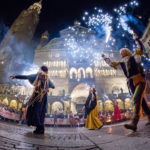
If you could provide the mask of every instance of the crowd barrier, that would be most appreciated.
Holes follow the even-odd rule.
[[[14,112],[10,112],[9,109],[0,106],[0,117],[7,120],[19,121],[20,119],[20,115],[18,111],[18,113]],[[70,126],[71,124],[69,123],[71,123],[69,119],[70,118],[67,118],[62,115],[58,115],[56,120],[55,121],[55,125],[58,126]],[[84,126],[85,122],[84,118],[75,118],[74,117],[72,125],[74,125],[72,126]],[[44,124],[50,126],[54,126],[54,120],[53,116],[49,115],[46,115],[45,119]],[[113,123],[113,116],[103,116],[100,120],[105,124]],[[131,118],[131,114],[129,113],[125,114],[127,115],[125,116],[124,112],[122,115],[121,113],[121,119],[122,117],[121,121],[123,121]]]
[[[19,121],[20,119],[20,114],[18,113],[11,112],[8,110],[4,108],[6,107],[0,107],[0,117],[6,119],[10,120]],[[60,125],[65,126],[65,125],[69,126],[70,124],[70,122],[68,118],[57,118],[57,120],[55,124],[58,125]],[[52,125],[53,127],[54,123],[54,118],[51,118],[47,116],[45,118],[44,124],[47,125]],[[79,119],[78,122],[77,120],[75,125],[80,125],[78,126],[84,125],[84,119]]]
[[[70,122],[68,118],[57,118],[57,120],[55,124],[59,126],[59,125],[64,126],[70,126]],[[44,124],[47,125],[54,125],[54,118],[47,118],[46,116]],[[80,120],[75,120],[74,126],[75,125],[80,126],[84,125],[84,119],[78,119]]]
[[[19,121],[19,114],[11,112],[10,111],[5,109],[4,107],[0,107],[0,116],[4,118],[12,120]]]

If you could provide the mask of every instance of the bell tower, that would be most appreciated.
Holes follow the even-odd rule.
[[[29,46],[33,37],[37,26],[39,22],[39,17],[42,7],[42,0],[39,0],[41,1],[35,3],[28,7],[28,9],[22,11],[18,17],[16,19],[6,34],[0,45],[0,75],[1,73],[0,83],[4,83],[8,82],[8,77],[10,74],[14,74],[16,73],[18,74],[22,72],[25,67],[32,62],[33,52]]]

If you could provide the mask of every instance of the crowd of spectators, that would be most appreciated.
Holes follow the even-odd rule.
[[[14,113],[19,113],[19,111],[18,110],[7,105],[4,105],[4,104],[0,102],[0,107],[2,107],[7,111]]]
[[[85,122],[84,113],[80,113],[74,114],[70,111],[70,113],[66,114],[61,113],[57,113],[57,111],[55,111],[54,114],[46,114],[46,118],[52,118],[54,119],[54,123],[53,126],[56,127],[60,125],[57,123],[57,119],[68,119],[71,127],[75,127],[80,125],[81,122]],[[104,123],[102,124],[107,124],[114,123],[113,117],[114,113],[112,112],[99,112],[99,116],[98,114],[99,119]],[[5,105],[0,102],[0,107],[2,107],[7,111],[12,112],[10,113],[15,113],[20,115],[20,121],[22,117],[22,109],[18,110],[14,108],[8,107],[10,106]],[[126,111],[121,111],[121,120],[117,120],[117,122],[122,121],[124,121],[131,118],[132,114],[132,111],[130,110]],[[7,118],[4,119],[7,120]],[[0,117],[2,118],[1,115]]]

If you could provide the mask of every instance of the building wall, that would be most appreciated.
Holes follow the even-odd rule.
[[[141,40],[143,43],[150,58],[150,19],[149,22],[145,31],[141,39]]]
[[[56,87],[53,91],[52,89],[52,95],[62,95],[63,91],[65,91],[65,95],[70,95],[76,86],[82,83],[88,84],[91,86],[95,86],[99,94],[104,93],[108,94],[112,93],[112,91],[116,92],[117,88],[119,89],[117,90],[123,89],[123,92],[128,92],[125,78],[122,72],[116,70],[110,67],[106,64],[104,60],[94,61],[93,66],[88,66],[87,64],[83,63],[78,64],[77,66],[73,66],[72,62],[67,55],[68,51],[67,50],[64,46],[64,41],[65,35],[66,37],[69,32],[67,28],[66,30],[60,31],[61,35],[59,38],[55,38],[50,41],[47,45],[35,51],[34,61],[34,65],[36,65],[39,67],[44,64],[44,65],[48,66],[49,70],[49,75],[51,79],[54,83]],[[120,55],[118,51],[112,52],[106,51],[105,54],[113,60],[118,60],[120,59]],[[81,70],[83,73],[83,78],[81,78]],[[101,53],[98,53],[99,57],[101,57]],[[85,33],[86,29],[87,28],[83,28]],[[75,78],[73,80],[73,73]],[[90,73],[90,77],[89,79],[89,75]]]

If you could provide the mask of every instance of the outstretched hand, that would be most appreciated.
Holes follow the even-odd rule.
[[[138,39],[138,37],[136,33],[132,33],[134,34],[132,35],[134,40],[137,39]]]
[[[13,75],[10,76],[11,79],[15,79],[15,76]]]

